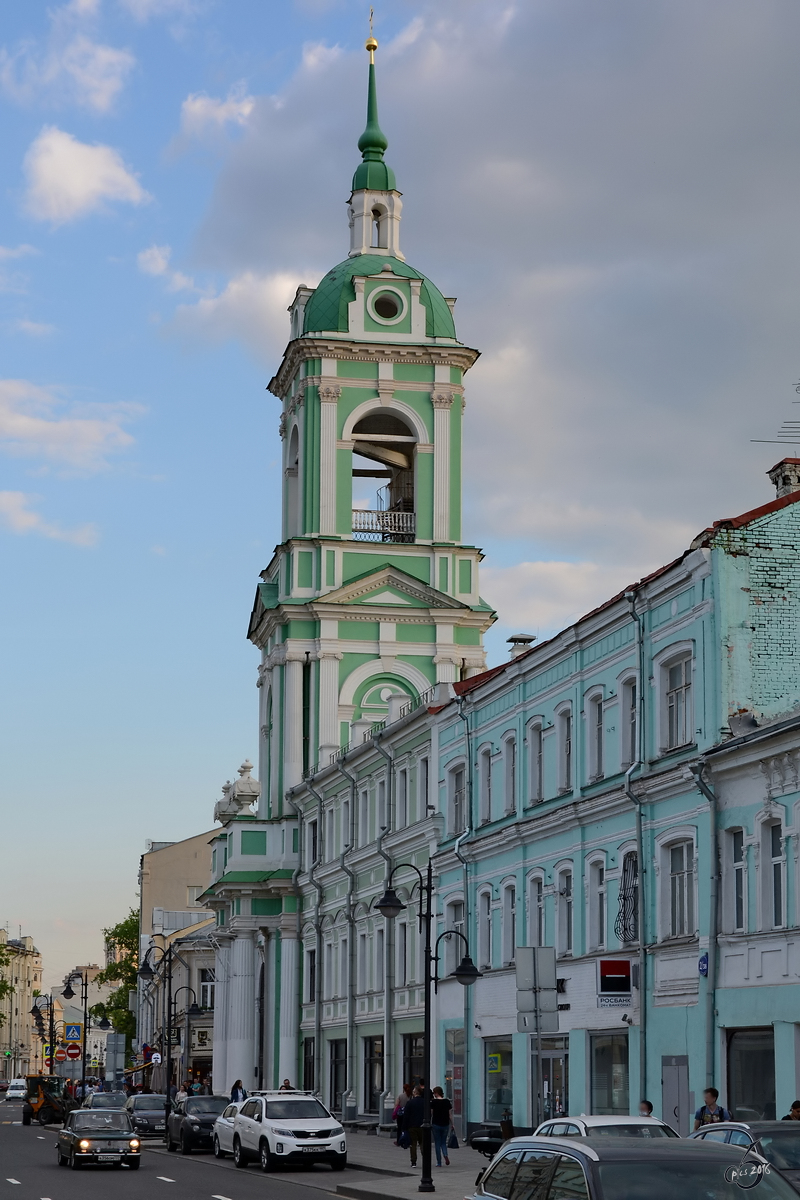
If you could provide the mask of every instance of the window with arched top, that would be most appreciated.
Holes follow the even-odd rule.
[[[353,533],[356,540],[399,542],[413,542],[415,537],[415,489],[414,476],[416,440],[415,432],[402,416],[390,410],[380,409],[366,414],[353,426],[353,480],[372,479],[380,481],[375,500],[360,497],[354,485]]]
[[[372,209],[371,214],[371,223],[372,227],[371,246],[374,248],[386,248],[386,230],[385,225],[386,211],[377,207]]]
[[[286,483],[286,531],[288,537],[300,532],[298,524],[299,520],[299,438],[298,429],[296,425],[292,429],[289,441],[286,459],[285,475]]]

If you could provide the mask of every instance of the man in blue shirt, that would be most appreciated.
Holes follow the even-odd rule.
[[[694,1131],[705,1125],[729,1121],[732,1119],[729,1111],[717,1104],[719,1093],[716,1088],[711,1087],[704,1091],[705,1104],[695,1113]]]

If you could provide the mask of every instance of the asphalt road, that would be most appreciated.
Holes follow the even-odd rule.
[[[210,1152],[196,1152],[189,1156],[168,1152],[161,1144],[145,1140],[143,1158],[139,1171],[135,1173],[124,1167],[89,1166],[76,1171],[56,1165],[57,1127],[21,1126],[21,1104],[0,1101],[0,1200],[104,1200],[111,1195],[116,1200],[146,1197],[150,1200],[323,1200],[351,1171],[334,1174],[325,1164],[315,1164],[308,1170],[298,1169],[292,1177],[264,1175],[256,1163],[237,1171],[230,1158],[217,1161]]]

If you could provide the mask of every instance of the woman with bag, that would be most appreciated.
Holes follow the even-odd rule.
[[[437,1166],[442,1167],[442,1156],[446,1165],[450,1165],[448,1154],[448,1140],[452,1123],[451,1118],[452,1105],[450,1100],[444,1096],[443,1088],[437,1086],[433,1090],[431,1105],[431,1119],[432,1131],[437,1162]]]
[[[392,1114],[392,1118],[396,1123],[396,1137],[395,1146],[402,1146],[403,1120],[403,1115],[406,1103],[411,1096],[411,1084],[405,1083],[401,1092],[397,1098],[395,1107]]]

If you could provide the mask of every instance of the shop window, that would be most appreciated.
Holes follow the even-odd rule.
[[[449,1029],[445,1031],[445,1095],[451,1100],[453,1107],[452,1114],[453,1118],[460,1118],[465,1115],[463,1101],[464,1095],[463,1081],[464,1065],[464,1045],[465,1041],[464,1030],[460,1029]]]
[[[774,1032],[772,1028],[730,1030],[728,1037],[728,1106],[735,1121],[776,1120]]]
[[[342,1114],[343,1110],[343,1097],[346,1090],[347,1058],[347,1039],[334,1039],[329,1043],[330,1049],[330,1084],[329,1091],[331,1112]]]
[[[591,1035],[591,1073],[592,1113],[603,1115],[626,1115],[630,1112],[629,1103],[628,1033],[604,1033]]]
[[[383,1076],[383,1037],[369,1037],[363,1039],[364,1093],[364,1112],[374,1114],[379,1113],[380,1099],[384,1087]]]
[[[487,1039],[485,1043],[485,1120],[498,1122],[502,1119],[513,1119],[512,1111],[513,1097],[513,1059],[511,1039]]]

